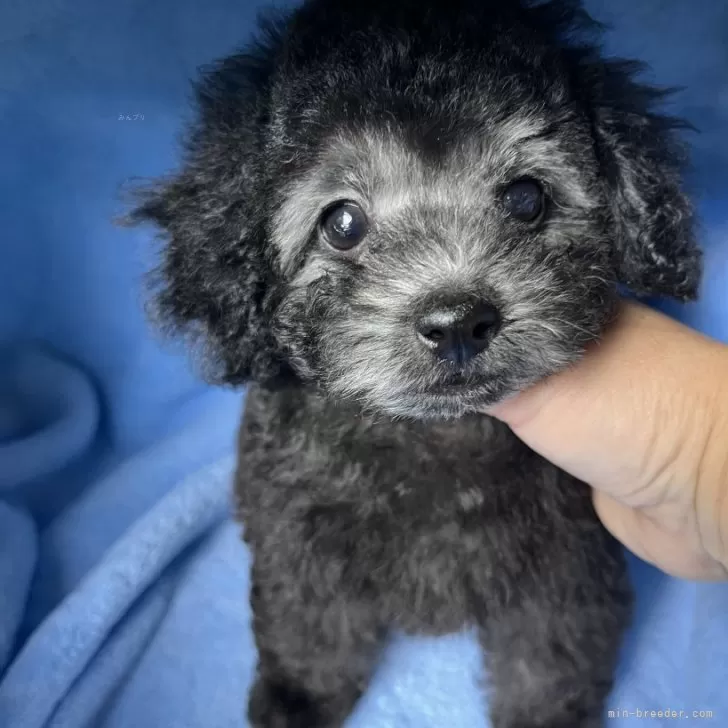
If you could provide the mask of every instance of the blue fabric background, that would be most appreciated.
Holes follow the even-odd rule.
[[[87,0],[38,0],[32,3],[5,1],[0,7],[0,720],[1,728],[203,728],[244,727],[243,706],[255,660],[247,603],[247,555],[228,516],[233,437],[242,404],[241,394],[208,389],[194,377],[181,350],[154,340],[142,314],[140,277],[152,260],[149,232],[118,230],[109,220],[121,210],[117,194],[127,177],[161,174],[175,164],[176,136],[187,109],[187,81],[197,65],[233,49],[249,34],[256,7],[249,1],[121,0],[109,5]],[[694,138],[696,167],[693,183],[704,220],[707,278],[701,303],[667,310],[700,329],[728,342],[728,7],[723,0],[590,0],[597,15],[615,26],[608,43],[615,52],[646,58],[662,83],[686,86],[675,106],[703,130]],[[627,645],[611,708],[713,710],[714,720],[682,722],[728,726],[728,585],[693,585],[667,578],[633,559],[632,566],[639,593],[638,618]],[[354,728],[477,728],[486,725],[477,680],[482,670],[475,644],[467,633],[437,640],[396,639],[388,649],[371,688],[349,723]],[[639,719],[615,718],[615,726],[644,725]]]

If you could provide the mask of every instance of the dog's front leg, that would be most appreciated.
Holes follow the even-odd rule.
[[[631,595],[620,551],[596,523],[574,538],[543,544],[543,551],[534,557],[533,567],[510,579],[499,592],[507,597],[502,604],[493,605],[493,590],[488,597],[490,614],[482,620],[480,632],[490,679],[490,711],[493,728],[600,728],[603,724],[605,701],[611,689],[622,637],[629,620]]]
[[[249,700],[248,715],[252,728],[341,728],[368,682],[384,636],[373,606],[343,583],[339,564],[333,559],[328,563],[303,545],[297,552],[288,551],[288,558],[282,558],[286,549],[280,549],[271,557],[263,553],[254,554],[251,602],[254,634],[259,654],[258,670]]]

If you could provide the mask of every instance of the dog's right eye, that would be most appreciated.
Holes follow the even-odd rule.
[[[505,209],[510,216],[522,222],[534,222],[539,219],[544,209],[544,192],[542,186],[533,179],[520,179],[510,184],[503,193],[502,199]]]
[[[324,213],[321,220],[321,230],[326,242],[337,250],[346,251],[353,249],[363,240],[367,233],[369,228],[367,217],[363,211],[357,204],[350,202],[341,202],[329,207]]]

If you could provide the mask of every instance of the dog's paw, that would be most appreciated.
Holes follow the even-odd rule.
[[[251,691],[248,707],[248,716],[251,728],[335,728],[335,725],[328,720],[321,708],[308,694],[288,684],[258,678]]]

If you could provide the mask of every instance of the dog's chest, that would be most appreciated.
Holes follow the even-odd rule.
[[[272,392],[253,388],[248,397],[239,444],[240,471],[249,474],[251,483],[244,488],[251,497],[261,496],[259,505],[324,506],[348,507],[361,516],[392,516],[404,529],[433,528],[465,518],[476,512],[496,514],[515,493],[512,482],[526,470],[539,467],[534,455],[517,440],[503,424],[484,416],[441,422],[394,421],[367,417],[354,410],[330,403],[302,387]]]
[[[281,544],[291,544],[289,559],[295,560],[300,571],[336,572],[338,581],[363,594],[375,592],[405,629],[440,632],[459,628],[468,611],[468,584],[503,569],[509,551],[521,553],[514,542],[511,549],[507,540],[518,538],[526,524],[529,483],[522,478],[531,457],[504,427],[486,418],[441,424],[377,422],[358,418],[295,391],[285,398],[281,394],[257,393],[250,399],[241,436],[237,499],[251,546],[281,555]]]

